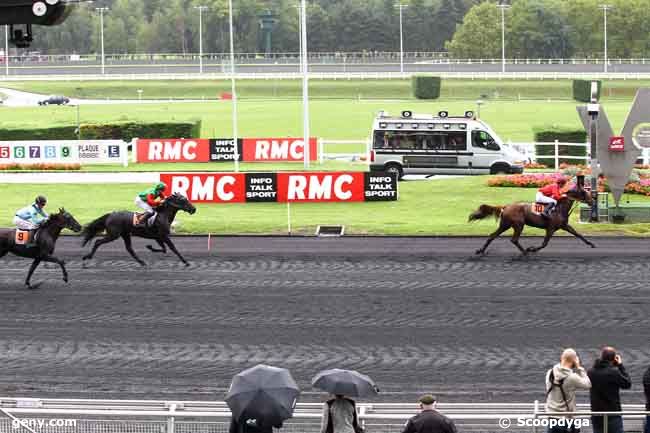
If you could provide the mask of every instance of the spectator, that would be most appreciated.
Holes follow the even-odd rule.
[[[590,395],[592,412],[617,412],[621,411],[620,395],[620,389],[631,389],[631,380],[623,365],[622,357],[611,347],[606,347],[602,349],[600,358],[595,361],[594,367],[587,372],[592,384]],[[623,433],[623,421],[621,416],[608,416],[608,433]],[[594,433],[603,433],[603,428],[604,420],[603,416],[592,416],[592,425]]]
[[[452,420],[451,420],[435,410],[436,404],[436,399],[431,395],[424,395],[419,399],[420,405],[421,413],[411,418],[407,423],[402,433],[457,433],[456,428]]]
[[[323,413],[321,425],[321,433],[362,433],[363,430],[358,423],[355,401],[342,395],[336,395],[335,398],[326,401],[323,406]]]
[[[650,411],[650,366],[649,366],[643,377],[643,384],[646,401],[646,411]],[[650,415],[646,417],[645,433],[650,433]]]
[[[269,425],[258,425],[257,420],[251,419],[247,420],[243,422],[237,420],[233,417],[231,421],[229,429],[229,433],[273,433],[273,428],[279,429],[282,427],[282,423],[273,426]]]
[[[547,372],[546,377],[546,412],[576,412],[576,391],[580,389],[591,389],[591,382],[585,370],[582,366],[575,350],[568,348],[561,355],[560,362]],[[572,423],[570,428],[568,427],[569,423],[565,421],[573,417],[569,415],[558,420],[558,425],[548,429],[548,433],[573,433],[579,430]]]

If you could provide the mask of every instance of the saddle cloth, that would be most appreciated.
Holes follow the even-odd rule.
[[[541,215],[543,212],[547,204],[534,202],[532,203],[531,204],[531,210],[534,214]]]
[[[133,213],[132,222],[133,226],[139,225],[138,224],[138,222],[140,218],[144,215],[144,212],[135,212]],[[152,226],[155,221],[156,216],[157,218],[157,213],[150,217],[147,223],[148,226]]]
[[[15,244],[18,245],[25,245],[29,242],[33,235],[31,231],[26,230],[16,229],[15,236]]]

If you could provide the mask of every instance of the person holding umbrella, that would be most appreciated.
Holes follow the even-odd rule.
[[[232,418],[229,433],[272,433],[274,427],[281,428],[284,420],[292,417],[296,402],[300,391],[296,383],[291,376],[288,370],[260,364],[235,375],[226,398],[226,402],[231,410]]]
[[[345,396],[358,397],[377,394],[378,389],[374,383],[369,377],[354,371],[334,369],[321,372],[314,377],[312,381],[313,386],[333,394],[335,398],[326,401],[323,406],[323,414],[321,426],[321,433],[363,433],[364,429],[359,424],[354,400]]]

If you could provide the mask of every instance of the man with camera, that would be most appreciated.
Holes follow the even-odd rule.
[[[592,384],[590,395],[592,412],[621,412],[620,393],[620,389],[630,389],[632,384],[629,375],[623,365],[622,357],[611,347],[604,347],[601,352],[600,358],[595,361],[594,367],[587,372]],[[608,416],[608,433],[624,433],[623,421],[621,416]],[[604,421],[604,416],[592,416],[592,427],[594,433],[603,433]]]
[[[546,377],[546,412],[552,412],[556,413],[576,411],[576,391],[582,389],[586,390],[591,388],[591,382],[586,371],[581,365],[579,357],[574,349],[568,348],[561,355],[560,362],[547,372]],[[553,427],[548,427],[548,433],[573,433],[580,430],[574,426],[572,416],[568,415],[563,417],[550,417],[556,418],[556,422]]]

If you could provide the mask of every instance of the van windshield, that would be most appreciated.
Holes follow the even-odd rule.
[[[472,131],[472,143],[473,147],[482,148],[488,150],[497,151],[501,150],[499,146],[495,141],[490,134],[484,131]]]
[[[436,152],[443,151],[467,151],[467,146],[466,133],[457,131],[382,131],[375,131],[373,139],[373,149],[399,151],[415,150]]]

